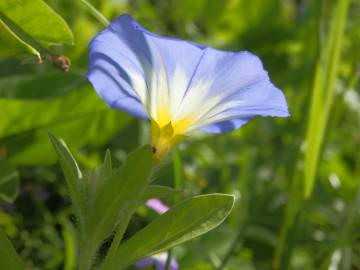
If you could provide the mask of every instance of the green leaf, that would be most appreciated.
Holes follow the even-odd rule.
[[[0,200],[4,200],[8,202],[13,202],[16,198],[19,192],[19,174],[17,170],[13,165],[8,162],[4,160],[0,160]]]
[[[129,218],[136,209],[139,200],[149,180],[152,170],[153,160],[151,148],[149,145],[142,147],[130,154],[128,158],[120,169],[114,171],[108,180],[101,186],[93,203],[90,207],[86,221],[86,225],[92,244],[96,245],[109,236],[118,224],[121,217],[123,221]]]
[[[321,152],[328,120],[330,116],[334,97],[337,75],[341,61],[341,55],[345,26],[350,0],[339,0],[334,8],[334,12],[331,30],[321,51],[320,59],[318,59],[314,81],[310,110],[310,115],[308,123],[306,138],[306,148],[304,164],[304,197],[309,198],[313,191],[319,160],[321,157]]]
[[[5,269],[18,270],[24,269],[22,261],[9,240],[6,236],[2,229],[0,227],[0,255],[1,269]]]
[[[53,164],[56,160],[56,155],[52,148],[50,141],[48,139],[48,131],[51,130],[51,132],[61,137],[72,145],[73,150],[77,150],[86,145],[90,145],[94,147],[98,147],[109,141],[116,134],[127,126],[131,119],[129,116],[116,110],[106,109],[106,111],[100,112],[96,112],[85,115],[80,115],[76,116],[72,119],[67,119],[66,121],[47,125],[2,140],[3,145],[6,149],[10,161],[17,165],[26,165]],[[88,166],[95,166],[95,164],[91,164]],[[79,155],[78,150],[75,154]]]
[[[0,19],[0,58],[14,55],[33,54],[40,60],[41,59],[40,54],[36,49],[22,40]]]
[[[47,99],[51,99],[63,96],[80,87],[85,81],[84,74],[80,72],[70,72],[66,73],[58,71],[48,71],[37,74],[30,73],[13,75],[12,76],[0,77],[0,97],[2,98],[16,100],[14,99],[33,101]]]
[[[83,191],[82,182],[82,174],[75,160],[69,150],[64,141],[57,139],[53,134],[49,134],[50,139],[56,152],[58,157],[65,176],[65,178],[70,195],[74,205],[77,212],[77,216],[81,222],[84,214],[84,204],[82,196],[82,189]]]
[[[19,53],[23,53],[26,49],[39,57],[39,52],[42,53],[47,50],[50,46],[58,44],[73,44],[73,36],[71,30],[63,19],[44,2],[41,0],[2,0],[0,3],[0,20],[3,25],[2,32],[7,31],[8,33],[0,38],[6,42],[0,44],[2,56],[8,56],[15,55]],[[17,40],[19,44],[18,44],[11,49],[9,49],[8,44],[14,44]]]
[[[74,270],[76,269],[77,259],[77,238],[76,231],[72,223],[68,218],[69,217],[61,217],[60,219],[60,223],[62,227],[62,235],[64,242],[63,250],[64,258],[64,270]]]
[[[38,100],[28,100],[0,98],[0,106],[3,110],[0,110],[0,117],[2,120],[0,123],[0,137],[16,135],[22,132],[32,130],[39,127],[43,127],[50,124],[54,124],[60,122],[64,122],[75,117],[81,117],[87,114],[101,111],[107,108],[105,104],[103,104],[94,91],[89,91],[90,88],[75,89],[63,97],[51,99],[46,102],[40,99]],[[43,83],[33,80],[30,82],[40,86]],[[24,83],[24,89],[27,83]],[[48,87],[52,87],[50,85],[46,84]],[[17,91],[18,88],[13,88]],[[41,88],[44,89],[45,85]]]
[[[146,187],[141,199],[141,202],[144,202],[150,199],[155,198],[164,198],[169,197],[167,198],[172,198],[178,195],[181,195],[185,192],[182,190],[177,190],[167,186],[153,185],[149,185],[151,186]]]
[[[222,223],[231,211],[234,203],[234,198],[232,195],[220,194],[211,194],[209,195],[196,196],[178,204],[167,212],[157,218],[151,223],[132,237],[132,238],[119,247],[113,260],[104,266],[104,269],[120,269],[141,258],[144,258],[162,252],[182,243],[201,235],[213,229]]]
[[[47,72],[41,75],[37,74],[31,78],[30,74],[6,77],[9,79],[0,79],[0,83],[5,89],[0,86],[0,92],[7,98],[0,98],[0,132],[1,144],[6,150],[8,159],[16,165],[53,164],[56,160],[56,156],[48,139],[48,130],[57,135],[72,145],[74,151],[85,145],[101,146],[127,126],[133,118],[122,112],[110,109],[90,87],[84,86],[80,88],[76,85],[83,84],[83,75],[72,72],[63,75],[59,72]],[[59,82],[58,86],[50,82],[51,80]],[[12,89],[16,93],[15,97],[10,94]],[[37,90],[29,91],[28,90],[35,86]],[[5,86],[11,86],[11,90]]]

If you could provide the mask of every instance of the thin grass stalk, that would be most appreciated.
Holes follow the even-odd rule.
[[[302,176],[295,174],[292,189],[289,196],[290,200],[286,208],[285,213],[284,221],[281,229],[279,243],[276,250],[273,265],[274,269],[284,270],[289,268],[294,247],[297,241],[297,232],[301,222],[306,202],[311,196],[314,187],[315,179],[327,124],[330,115],[332,103],[335,91],[335,84],[337,77],[337,73],[340,62],[340,56],[345,25],[349,3],[349,0],[338,0],[334,10],[334,15],[330,32],[325,44],[324,48],[321,52],[316,67],[309,118],[306,136],[306,150],[304,164],[304,170]],[[320,32],[320,41],[322,36]]]
[[[95,18],[105,27],[107,27],[110,23],[108,19],[100,12],[90,3],[86,0],[80,0],[80,1],[94,18]]]
[[[340,55],[341,51],[345,25],[349,3],[349,0],[339,0],[336,5],[334,19],[331,26],[331,30],[324,49],[317,64],[310,114],[309,125],[307,129],[306,140],[306,147],[304,171],[304,179],[305,187],[304,194],[305,198],[309,198],[312,194],[322,145],[323,144],[324,136],[332,105],[335,91],[335,85],[337,77],[337,73],[340,63]]]

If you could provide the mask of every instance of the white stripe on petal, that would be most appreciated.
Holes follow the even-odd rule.
[[[132,86],[134,91],[137,95],[142,104],[144,104],[145,108],[147,107],[146,105],[148,101],[148,97],[147,86],[145,80],[143,79],[143,75],[138,72],[134,71],[129,71],[128,74],[131,80]]]
[[[170,107],[171,119],[175,119],[176,116],[180,107],[181,103],[187,89],[190,78],[186,77],[186,72],[178,66],[177,66],[174,72],[173,78],[170,78],[169,82],[170,102]]]
[[[208,92],[212,84],[212,81],[203,81],[192,86],[187,90],[186,94],[181,103],[179,108],[174,116],[174,120],[180,120],[184,118],[192,118],[196,120],[202,116],[204,112],[206,112],[208,107],[210,109],[212,101],[211,98],[207,98]]]

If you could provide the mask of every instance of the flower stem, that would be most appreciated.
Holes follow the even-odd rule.
[[[175,190],[179,190],[183,189],[184,183],[183,185],[182,174],[182,164],[181,157],[178,150],[174,148],[173,157],[173,161],[174,181],[174,186]],[[171,263],[172,257],[172,249],[168,250],[168,254],[165,266],[165,270],[170,270]],[[178,204],[181,199],[180,194],[175,194],[174,200],[174,204]]]
[[[306,150],[305,154],[303,175],[296,173],[293,184],[293,188],[290,194],[290,200],[286,207],[283,225],[280,232],[280,236],[275,253],[273,268],[280,270],[288,269],[290,264],[292,255],[298,236],[297,232],[306,211],[306,204],[311,197],[315,185],[316,175],[319,165],[324,138],[325,133],[332,106],[335,90],[335,84],[340,63],[340,59],[342,48],[342,42],[344,38],[344,32],[347,16],[349,4],[349,0],[338,0],[334,9],[333,19],[329,33],[323,45],[320,41],[320,47],[321,51],[317,64],[312,95],[309,120],[306,137]],[[303,195],[299,195],[299,190],[303,191]]]
[[[171,263],[172,257],[172,249],[169,250],[167,256],[168,254],[165,266],[165,270],[170,270]]]

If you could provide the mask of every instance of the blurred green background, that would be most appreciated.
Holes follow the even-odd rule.
[[[248,50],[260,56],[274,83],[285,92],[292,117],[285,119],[256,118],[239,130],[229,134],[217,135],[197,134],[178,146],[183,165],[182,174],[186,188],[193,194],[220,192],[236,194],[238,200],[232,214],[222,226],[202,237],[174,249],[174,255],[182,269],[194,270],[223,269],[305,269],[360,269],[360,96],[359,85],[360,61],[360,1],[350,1],[347,14],[345,10],[348,1],[272,0],[95,0],[90,2],[107,18],[112,19],[123,13],[129,13],[145,27],[159,34],[178,37],[226,50]],[[129,151],[148,142],[148,124],[118,111],[111,110],[97,95],[85,78],[88,62],[88,42],[103,27],[78,0],[47,0],[46,3],[66,21],[73,33],[74,45],[51,46],[48,52],[53,55],[63,54],[71,60],[71,69],[66,73],[58,69],[45,57],[42,64],[37,63],[36,56],[0,57],[0,224],[25,262],[27,269],[73,269],[73,262],[76,258],[70,204],[62,174],[47,135],[48,130],[65,140],[84,169],[92,169],[100,163],[107,148],[111,149],[115,162],[121,163]],[[127,237],[140,228],[156,215],[149,210],[141,207],[132,222]],[[173,168],[170,159],[159,174],[158,183],[173,186]],[[0,53],[6,49],[0,42]],[[346,21],[344,32],[339,27]]]

